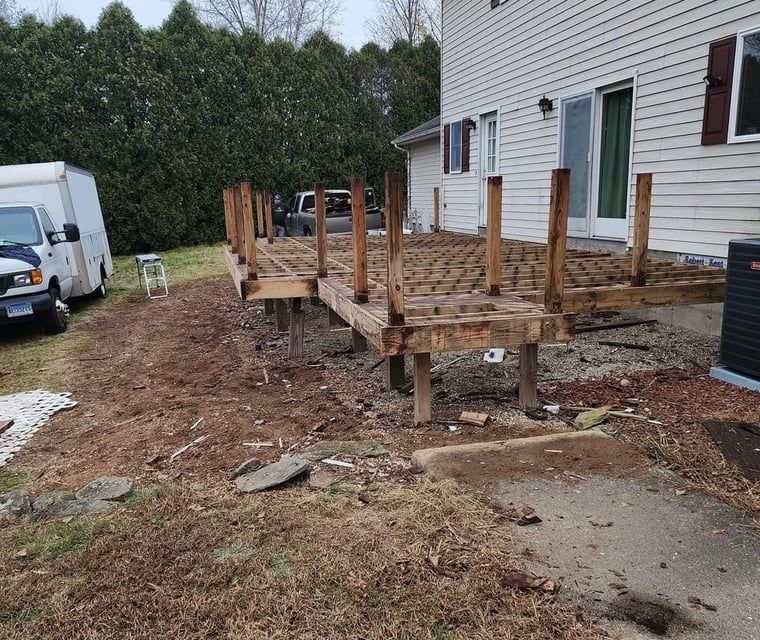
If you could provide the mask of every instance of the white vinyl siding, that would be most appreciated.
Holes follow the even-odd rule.
[[[531,0],[512,0],[495,9],[480,0],[443,0],[442,121],[473,117],[496,104],[500,107],[500,166],[504,181],[502,230],[507,237],[544,243],[546,239],[551,169],[558,167],[558,100],[636,77],[632,165],[632,173],[652,172],[654,176],[650,249],[725,257],[729,239],[760,235],[760,141],[734,145],[701,145],[701,135],[709,44],[760,24],[760,0],[548,0],[539,4]],[[478,211],[478,135],[472,136],[470,174],[443,176],[446,229],[476,232]],[[554,110],[543,120],[537,104],[543,94],[554,101]],[[630,243],[634,209],[630,206],[628,222]]]
[[[409,157],[409,207],[410,219],[421,223],[423,231],[429,231],[433,220],[433,189],[441,186],[441,168],[439,143],[439,137],[433,138],[408,145]]]

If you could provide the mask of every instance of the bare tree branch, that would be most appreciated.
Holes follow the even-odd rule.
[[[226,27],[239,34],[247,30],[254,31],[266,39],[283,38],[296,44],[301,43],[317,30],[324,29],[328,24],[328,17],[333,16],[342,10],[342,0],[196,0],[191,2],[201,17],[210,23]]]
[[[16,3],[16,0],[0,0],[0,18],[11,23],[15,22],[19,15]]]
[[[402,40],[416,46],[426,35],[431,35],[440,41],[440,11],[439,0],[375,0],[376,8],[375,16],[368,21],[368,27],[373,37],[377,42],[390,46],[397,40]]]
[[[52,24],[57,20],[62,17],[62,13],[59,0],[43,0],[45,1],[40,3],[40,7],[37,12],[39,19],[46,24]]]

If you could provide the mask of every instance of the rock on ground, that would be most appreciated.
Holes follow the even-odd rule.
[[[126,477],[114,477],[104,476],[91,482],[76,492],[76,498],[82,500],[121,500],[127,497],[131,492],[133,488],[133,479]]]
[[[240,491],[248,493],[261,491],[284,484],[308,471],[309,465],[307,461],[295,456],[285,456],[279,461],[248,474],[243,475],[237,478],[236,485]]]
[[[97,499],[80,499],[68,492],[51,492],[39,496],[32,505],[33,512],[31,517],[36,520],[47,519],[53,519],[110,512],[115,506],[113,502]]]
[[[17,491],[12,491],[0,497],[0,519],[19,517],[26,515],[31,509],[30,501],[27,495]]]
[[[235,470],[230,473],[229,478],[230,480],[234,480],[239,477],[254,472],[262,467],[262,463],[259,458],[253,457],[240,464]]]
[[[389,451],[384,447],[377,443],[365,441],[321,441],[303,450],[300,455],[307,460],[314,461],[318,461],[338,455],[346,455],[361,458],[372,458],[385,456],[389,455]]]

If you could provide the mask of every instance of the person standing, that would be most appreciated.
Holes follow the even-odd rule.
[[[290,209],[284,202],[283,197],[281,193],[275,193],[273,197],[272,212],[272,221],[276,237],[287,237],[287,229],[286,229],[288,222],[292,216]]]

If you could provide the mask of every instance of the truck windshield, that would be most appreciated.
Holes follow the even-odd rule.
[[[35,213],[33,207],[9,207],[5,208],[0,208],[0,245],[14,244],[28,246],[33,246],[42,244],[42,238]]]

